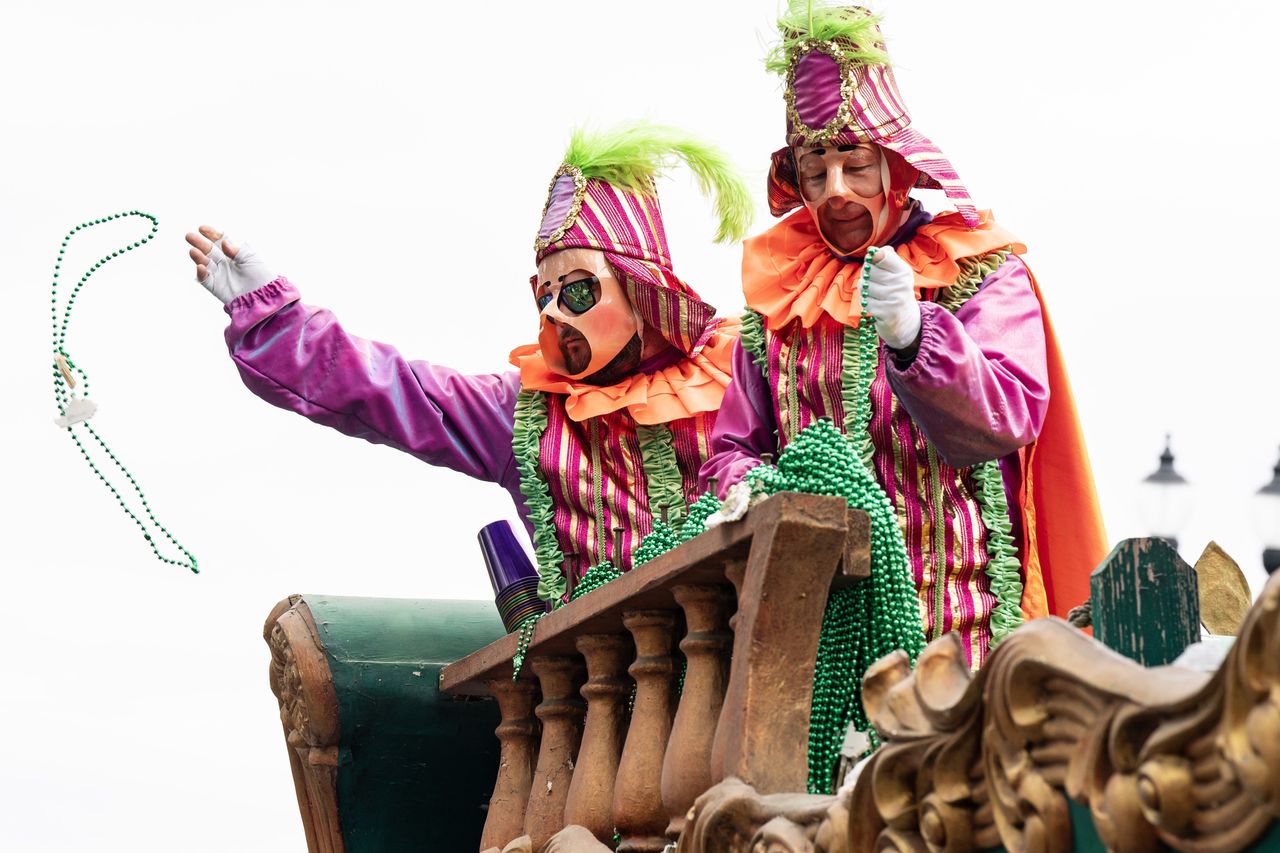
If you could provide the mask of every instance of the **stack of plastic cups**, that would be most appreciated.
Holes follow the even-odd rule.
[[[535,568],[516,538],[508,522],[504,520],[491,523],[482,528],[478,536],[495,596],[495,603],[507,632],[515,631],[525,619],[546,611],[546,603],[537,594],[538,576]]]

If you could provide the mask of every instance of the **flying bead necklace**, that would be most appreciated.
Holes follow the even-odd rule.
[[[139,483],[89,422],[97,410],[97,403],[88,398],[90,383],[87,373],[73,359],[66,348],[67,332],[76,299],[91,276],[108,262],[149,242],[158,231],[158,221],[153,215],[137,210],[131,210],[80,223],[73,228],[62,239],[54,267],[51,290],[52,352],[52,372],[54,396],[59,415],[53,423],[66,431],[98,480],[107,487],[122,509],[137,526],[158,560],[199,572],[197,558],[177,540],[157,519]],[[150,231],[143,237],[103,256],[82,275],[68,295],[60,314],[58,288],[62,264],[70,241],[79,232],[111,221],[136,216],[150,222]],[[141,505],[140,513],[131,508],[122,493],[103,472],[90,453],[90,448],[95,444],[125,477]],[[161,554],[154,529],[181,552],[185,559],[172,558]],[[87,434],[93,441],[82,441],[81,434]]]

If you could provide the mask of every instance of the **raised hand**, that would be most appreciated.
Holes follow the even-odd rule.
[[[884,247],[874,252],[867,284],[867,309],[875,319],[877,334],[893,350],[903,350],[915,343],[922,324],[920,308],[914,290],[915,275],[910,266],[898,256],[892,247]]]
[[[189,255],[196,265],[196,280],[225,305],[237,297],[256,289],[272,281],[276,276],[248,245],[236,246],[221,232],[211,226],[201,225],[198,233],[188,233],[185,240],[192,246]]]

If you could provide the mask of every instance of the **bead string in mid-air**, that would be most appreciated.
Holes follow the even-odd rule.
[[[91,276],[108,262],[149,242],[157,234],[158,222],[154,216],[138,210],[130,210],[87,221],[77,225],[66,234],[61,242],[53,273],[51,291],[52,347],[52,370],[55,401],[59,414],[54,423],[67,432],[95,475],[110,491],[124,512],[133,520],[157,558],[165,563],[199,571],[197,558],[175,538],[157,519],[139,483],[88,421],[96,412],[96,405],[88,396],[90,382],[87,374],[72,358],[66,347],[68,329],[76,299]],[[68,244],[78,232],[115,220],[137,216],[150,222],[150,231],[140,239],[111,252],[93,263],[71,290],[60,313],[58,287]],[[91,443],[82,441],[79,433],[87,433],[125,477],[141,504],[141,514],[130,507],[123,494],[101,469],[90,454]],[[179,550],[185,560],[162,555],[153,528]]]

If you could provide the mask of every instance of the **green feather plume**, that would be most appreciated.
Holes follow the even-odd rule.
[[[778,19],[777,24],[781,40],[770,48],[765,60],[767,70],[784,76],[788,73],[792,49],[800,42],[809,39],[824,41],[836,40],[853,45],[844,51],[845,58],[857,63],[881,65],[889,64],[888,54],[881,45],[882,37],[877,28],[882,18],[858,7],[840,7],[827,5],[818,0],[788,0],[787,8]]]
[[[714,198],[716,211],[720,220],[715,242],[736,242],[745,237],[752,221],[754,207],[746,182],[722,150],[676,128],[638,120],[605,130],[574,129],[564,163],[578,167],[586,177],[600,179],[624,190],[651,197],[655,194],[654,179],[672,167],[676,159],[682,160],[692,171],[703,194]]]

